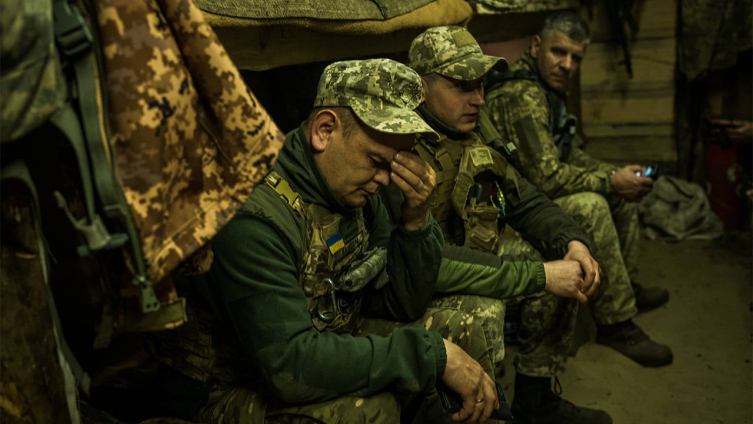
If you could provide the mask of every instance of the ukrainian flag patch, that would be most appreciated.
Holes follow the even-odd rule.
[[[337,233],[328,239],[327,242],[328,247],[331,253],[334,254],[345,246],[341,233],[337,231]]]

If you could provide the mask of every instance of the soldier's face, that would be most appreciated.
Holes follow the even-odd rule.
[[[586,42],[580,43],[573,40],[560,31],[552,31],[543,41],[538,35],[534,37],[531,47],[531,54],[536,60],[541,78],[556,91],[562,94],[566,94],[585,54]]]
[[[361,124],[348,138],[344,138],[341,130],[332,132],[330,143],[317,161],[324,177],[337,199],[344,205],[354,208],[365,206],[368,197],[377,194],[380,187],[389,185],[390,181],[391,162],[396,154],[400,151],[409,150],[413,147],[415,140],[415,135],[398,135],[379,132]]]
[[[436,74],[428,78],[423,78],[426,84],[425,97],[425,108],[445,125],[457,131],[464,132],[470,132],[475,128],[480,108],[485,103],[483,86],[480,78],[472,81],[462,81]]]

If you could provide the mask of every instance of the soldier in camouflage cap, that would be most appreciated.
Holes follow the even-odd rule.
[[[414,39],[409,51],[409,66],[422,76],[431,73],[437,73],[456,80],[469,81],[479,79],[492,69],[503,71],[507,69],[507,62],[504,58],[484,54],[474,37],[464,28],[457,26],[442,26],[430,28]]]
[[[456,420],[485,421],[499,404],[491,375],[493,368],[484,332],[471,315],[454,309],[428,308],[439,271],[443,244],[441,230],[429,212],[428,199],[436,183],[432,168],[412,151],[417,133],[434,140],[436,135],[414,110],[422,100],[421,78],[409,68],[388,59],[337,62],[324,69],[313,110],[299,128],[287,134],[276,165],[240,211],[213,240],[214,262],[207,274],[189,277],[196,293],[187,295],[189,305],[205,312],[170,334],[174,344],[151,344],[149,350],[174,355],[165,364],[182,375],[167,386],[203,393],[203,403],[187,399],[179,417],[201,422],[280,423],[315,422],[334,423],[364,422],[389,424],[402,421],[401,410],[428,412],[414,415],[414,422],[448,422],[451,418],[438,405],[435,384],[440,380],[463,397],[463,409],[455,415]],[[393,181],[403,195],[403,220],[394,227],[376,191]],[[382,252],[387,262],[377,275],[353,287],[342,279]],[[215,310],[223,317],[209,318]],[[198,381],[190,386],[185,377]]]
[[[351,108],[362,122],[377,131],[396,134],[406,134],[425,133],[438,136],[415,111],[423,99],[423,91],[420,78],[413,70],[397,62],[386,59],[372,59],[336,62],[326,67],[320,79],[314,107],[335,107],[342,106]]]
[[[422,76],[426,99],[417,110],[441,137],[436,141],[420,136],[415,150],[436,170],[437,187],[432,195],[431,211],[443,230],[446,246],[437,289],[443,296],[433,301],[432,306],[458,309],[476,315],[491,343],[493,361],[500,362],[504,355],[503,330],[506,308],[519,311],[510,319],[520,325],[517,336],[521,346],[514,363],[516,372],[513,412],[517,423],[558,423],[609,424],[612,420],[604,411],[576,407],[551,391],[552,378],[563,372],[568,356],[579,302],[585,302],[596,293],[600,283],[599,265],[591,255],[589,235],[550,200],[519,175],[505,157],[505,146],[482,108],[485,102],[482,78],[495,67],[506,69],[505,59],[484,55],[474,38],[464,29],[457,27],[430,28],[414,40],[409,50],[409,65]],[[382,193],[390,211],[398,208],[390,202],[400,198],[387,189]],[[515,234],[515,230],[527,234],[538,249]]]

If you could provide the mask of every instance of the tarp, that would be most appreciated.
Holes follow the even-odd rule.
[[[220,0],[196,0],[197,5],[203,10],[211,13],[233,17],[259,19],[302,18],[329,20],[376,20],[389,19],[412,11],[429,3],[434,0]]]

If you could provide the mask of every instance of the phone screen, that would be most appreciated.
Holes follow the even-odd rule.
[[[646,169],[646,170],[643,175],[643,176],[648,177],[650,177],[653,172],[653,170],[652,166],[648,166]]]

